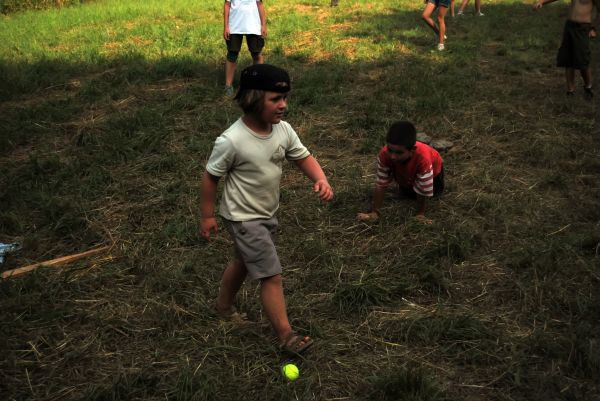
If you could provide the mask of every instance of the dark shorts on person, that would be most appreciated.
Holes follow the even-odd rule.
[[[451,0],[428,0],[428,4],[429,3],[435,4],[436,7],[440,7],[441,6],[447,8],[449,8],[451,3]]]
[[[228,51],[239,52],[241,48],[244,36],[246,37],[246,43],[251,54],[260,54],[265,45],[265,41],[263,37],[259,35],[245,34],[230,34],[230,39],[226,41]]]
[[[591,54],[589,37],[589,33],[591,29],[591,24],[587,23],[580,23],[567,20],[564,28],[562,42],[557,55],[557,66],[560,67],[577,69],[581,70],[589,67],[591,60]]]
[[[438,175],[434,177],[433,184],[433,196],[436,197],[441,196],[443,193],[445,188],[444,175],[444,171],[443,167]],[[413,187],[399,187],[400,192],[401,196],[412,199],[414,199],[417,197],[417,193],[414,191]]]
[[[282,273],[282,268],[274,244],[278,222],[277,218],[273,217],[269,219],[258,219],[246,221],[232,221],[224,219],[225,225],[234,242],[234,247],[235,257],[244,262],[249,277],[253,280],[270,277]]]

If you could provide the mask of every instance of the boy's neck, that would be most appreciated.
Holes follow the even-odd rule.
[[[242,120],[247,127],[257,134],[263,136],[267,136],[271,134],[272,130],[272,124],[264,121],[257,117],[252,114],[244,114]]]

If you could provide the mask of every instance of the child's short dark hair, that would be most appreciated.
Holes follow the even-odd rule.
[[[240,89],[238,93],[235,98],[239,106],[241,107],[245,114],[261,114],[264,109],[264,100],[265,91],[256,89]]]
[[[416,129],[412,123],[408,121],[400,121],[392,124],[389,129],[386,137],[386,141],[388,144],[405,146],[409,150],[415,146],[416,142]]]

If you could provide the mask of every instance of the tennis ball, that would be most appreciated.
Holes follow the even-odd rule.
[[[282,372],[285,377],[290,381],[295,381],[299,376],[299,370],[297,366],[293,364],[289,363],[282,367]]]

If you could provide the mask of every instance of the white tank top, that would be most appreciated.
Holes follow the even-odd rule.
[[[230,4],[229,24],[230,34],[248,34],[261,35],[261,22],[257,3],[261,0],[229,0]]]

